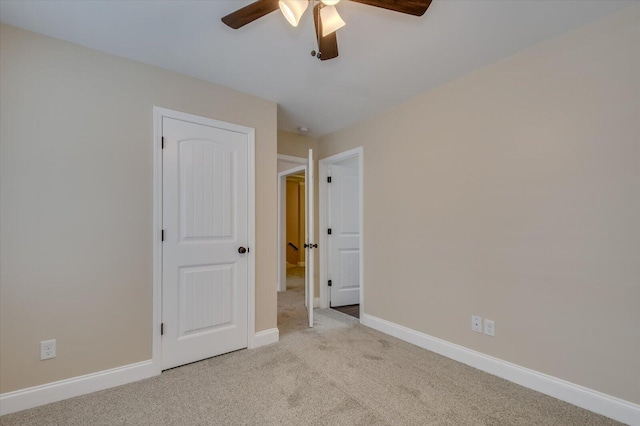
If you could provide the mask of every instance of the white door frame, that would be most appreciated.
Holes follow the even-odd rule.
[[[364,315],[364,269],[363,265],[364,253],[363,236],[364,222],[363,218],[364,212],[364,192],[363,179],[364,175],[363,166],[363,147],[358,147],[323,159],[319,161],[319,230],[320,238],[319,242],[320,254],[320,308],[329,308],[329,289],[327,284],[328,264],[328,240],[326,231],[328,222],[327,217],[328,185],[327,181],[328,173],[328,169],[331,164],[353,157],[358,157],[360,206],[360,234],[359,238],[360,252],[359,258],[360,288],[360,318],[362,319]]]
[[[255,129],[230,123],[153,106],[153,227],[152,231],[153,241],[153,279],[152,302],[152,360],[155,372],[161,374],[162,358],[160,329],[162,320],[162,248],[161,233],[163,220],[162,199],[162,122],[165,117],[223,129],[247,135],[248,144],[248,243],[250,250],[248,254],[248,289],[247,293],[248,301],[247,311],[248,319],[248,348],[255,348]]]
[[[278,258],[277,277],[277,292],[286,291],[286,269],[283,271],[283,266],[286,255],[286,246],[283,246],[283,232],[286,232],[286,209],[283,209],[283,205],[286,181],[286,176],[304,171],[306,180],[307,172],[307,163],[309,161],[305,158],[282,155],[278,155],[278,162],[282,162],[300,164],[299,166],[288,169],[278,173],[278,245],[277,254]]]

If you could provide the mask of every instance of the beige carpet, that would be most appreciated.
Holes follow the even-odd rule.
[[[280,343],[253,350],[243,350],[168,371],[154,378],[29,410],[0,417],[1,425],[357,425],[608,425],[617,423],[592,413],[524,388],[359,325],[356,319],[332,310],[316,310],[315,329],[307,329],[299,275],[288,291],[278,294]]]
[[[278,292],[278,327],[280,334],[281,342],[283,337],[294,332],[304,330],[308,328],[308,319],[304,303],[305,281],[305,267],[291,267],[287,269],[287,292]]]

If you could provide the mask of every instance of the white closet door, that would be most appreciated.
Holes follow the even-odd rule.
[[[247,135],[219,128],[164,117],[163,122],[164,147],[163,152],[163,256],[162,317],[164,333],[162,337],[162,368],[166,369],[247,347],[248,340],[247,303],[248,281],[248,143]]]

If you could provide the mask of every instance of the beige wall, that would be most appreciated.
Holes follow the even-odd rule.
[[[276,104],[205,82],[4,25],[0,29],[0,154],[1,209],[0,354],[0,393],[151,359],[152,269],[152,107],[159,106],[256,128],[256,331],[276,327],[276,226],[276,157],[277,153]],[[57,339],[57,359],[39,361],[39,340]]]
[[[638,377],[640,354],[640,83],[640,8],[635,6],[508,58],[319,141],[320,158],[358,146],[364,146],[364,291],[366,313],[490,355],[640,404],[640,381]],[[472,313],[497,321],[495,338],[470,331]]]
[[[318,146],[318,139],[293,133],[279,130],[277,132],[277,150],[278,154],[304,158],[308,158],[308,150],[311,149],[317,150]]]

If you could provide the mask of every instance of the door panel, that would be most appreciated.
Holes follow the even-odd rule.
[[[337,254],[338,258],[337,264],[338,270],[338,278],[337,287],[338,291],[358,290],[360,281],[358,264],[360,254],[358,249],[339,249]],[[347,304],[355,304],[359,303],[359,300],[354,303],[344,303]],[[335,306],[341,306],[339,305],[334,305]]]
[[[234,161],[232,152],[223,145],[211,141],[193,140],[179,142],[180,198],[181,240],[196,239],[212,239],[232,236],[232,220],[235,215],[232,197],[233,193],[234,176],[232,174],[231,165]]]
[[[162,339],[162,369],[170,368],[246,347],[248,341],[247,304],[248,280],[248,254],[239,254],[239,247],[248,245],[248,136],[223,129],[163,117],[163,227],[164,231],[163,255],[162,317],[164,332]]]
[[[235,265],[207,265],[203,266],[180,268],[179,300],[180,306],[179,332],[180,338],[215,328],[229,325],[234,315],[233,308],[233,274]]]
[[[359,267],[360,249],[359,245],[360,237],[360,212],[359,175],[357,159],[346,159],[342,162],[330,165],[329,170],[331,181],[328,187],[329,226],[333,232],[328,236],[329,248],[329,278],[332,282],[330,289],[330,298],[331,306],[341,306],[359,304],[360,298],[360,272]]]
[[[336,177],[336,188],[338,192],[337,208],[336,212],[340,217],[336,224],[340,236],[358,236],[360,228],[359,213],[359,179],[357,173],[357,169],[352,170],[348,169],[345,173],[356,173],[356,175],[347,174],[341,175]]]

